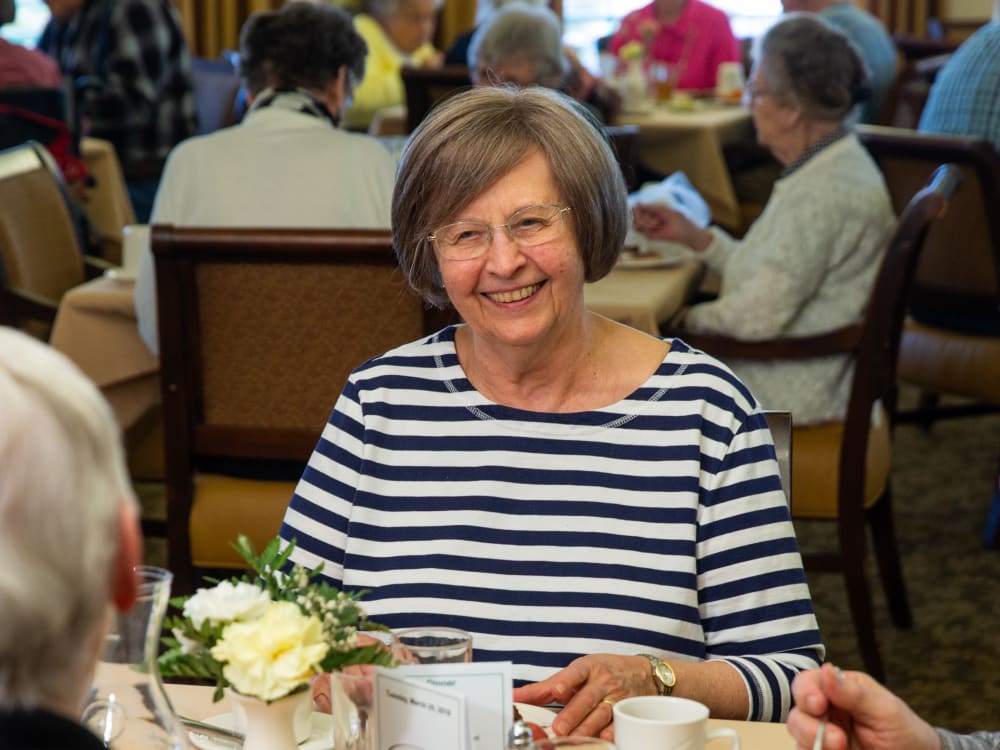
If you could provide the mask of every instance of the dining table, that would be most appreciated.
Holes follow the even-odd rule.
[[[584,289],[585,306],[591,311],[655,336],[660,335],[660,326],[670,321],[696,291],[704,273],[704,264],[691,253],[677,258],[647,263],[631,263],[625,258],[603,279],[586,285]]]
[[[162,428],[160,416],[160,359],[150,351],[140,337],[133,299],[134,281],[119,268],[107,275],[93,279],[67,291],[60,301],[49,343],[75,363],[80,370],[95,383],[108,402],[129,446],[129,461],[133,476],[155,478],[162,477]]]
[[[741,230],[742,218],[739,203],[722,149],[728,144],[755,141],[755,133],[750,110],[740,104],[716,102],[708,98],[685,100],[684,107],[665,102],[652,103],[638,110],[619,113],[615,120],[615,125],[636,125],[639,129],[639,163],[657,174],[669,175],[678,171],[683,172],[705,200],[711,210],[713,222],[733,231]]]
[[[739,734],[742,750],[778,750],[791,749],[797,747],[783,723],[775,723],[709,719],[708,724],[709,728],[731,728]],[[213,688],[209,687],[183,684],[167,684],[165,688],[177,715],[203,721],[229,712],[228,700],[224,699],[218,703],[212,703]],[[713,742],[705,746],[709,750],[726,746],[721,742]],[[662,750],[671,750],[665,746]]]

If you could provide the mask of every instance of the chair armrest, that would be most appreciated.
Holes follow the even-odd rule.
[[[54,323],[58,306],[48,299],[42,296],[29,291],[6,288],[0,288],[0,309],[4,313],[2,317],[9,318],[11,323],[16,323],[16,318],[25,318],[42,321],[50,325]]]
[[[860,342],[862,325],[858,323],[823,334],[808,336],[749,341],[717,335],[699,334],[681,330],[674,332],[678,337],[691,346],[723,359],[750,359],[757,360],[780,359],[800,359],[827,356],[854,352]]]
[[[102,276],[106,270],[117,267],[115,264],[101,258],[89,255],[84,255],[84,274],[86,279],[89,280]]]

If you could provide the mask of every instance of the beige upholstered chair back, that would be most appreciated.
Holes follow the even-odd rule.
[[[932,226],[927,236],[914,283],[917,305],[926,302],[926,298],[935,294],[965,297],[985,297],[997,302],[1000,271],[996,266],[1000,251],[1000,156],[988,142],[972,138],[919,133],[895,128],[861,127],[861,139],[872,153],[883,172],[897,212],[901,211],[911,196],[923,185],[929,170],[938,163],[951,162],[962,171],[963,187],[950,202],[948,212]],[[956,299],[943,299],[950,308]]]
[[[238,427],[310,430],[317,436],[352,367],[403,342],[418,338],[424,331],[422,303],[407,288],[399,270],[391,266],[314,263],[247,263],[213,260],[197,264],[195,278],[200,335],[202,424]]]
[[[288,501],[351,370],[370,358],[435,330],[447,321],[440,313],[425,309],[423,301],[408,288],[397,265],[388,231],[356,230],[228,229],[181,229],[155,225],[151,236],[156,265],[166,466],[168,554],[177,592],[191,591],[195,569],[236,568],[241,563],[229,545],[244,533],[259,549],[277,533]]]
[[[65,291],[84,281],[84,262],[75,229],[55,166],[45,161],[51,158],[42,146],[29,142],[0,153],[0,270],[8,287],[35,295],[55,305]]]

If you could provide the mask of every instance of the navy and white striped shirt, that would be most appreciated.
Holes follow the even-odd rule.
[[[473,632],[476,661],[511,660],[517,683],[542,680],[581,655],[655,653],[676,660],[724,659],[741,673],[751,697],[749,719],[783,721],[790,705],[790,680],[799,669],[817,667],[824,654],[767,427],[751,395],[724,365],[676,340],[658,370],[637,391],[611,406],[580,413],[538,413],[497,405],[482,397],[466,379],[455,352],[453,327],[398,348],[361,366],[350,377],[297,488],[281,529],[281,538],[298,540],[293,560],[312,567],[322,562],[332,583],[348,590],[369,590],[363,601],[372,618],[393,628],[420,625],[454,626]]]

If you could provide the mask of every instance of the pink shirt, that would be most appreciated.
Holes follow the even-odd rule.
[[[43,53],[0,39],[0,88],[42,87],[49,88],[58,88],[62,86],[61,74],[55,61]]]
[[[741,61],[740,45],[732,33],[728,18],[724,12],[699,0],[689,0],[675,23],[665,26],[657,20],[653,2],[627,15],[610,41],[608,50],[616,55],[623,45],[631,41],[644,42],[642,31],[647,27],[654,31],[647,58],[677,65],[679,72],[677,89],[710,89],[716,86],[716,73],[719,63]]]

